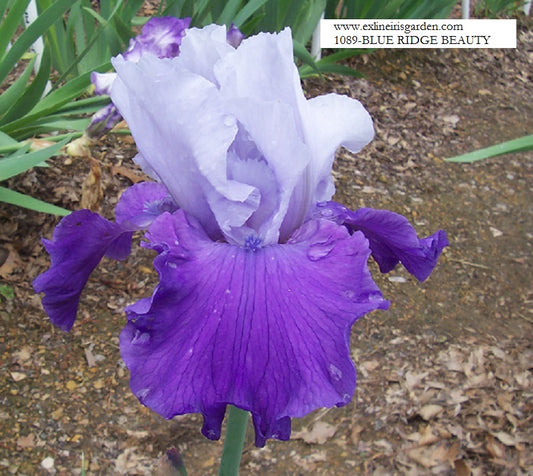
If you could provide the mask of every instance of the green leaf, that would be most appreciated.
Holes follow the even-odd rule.
[[[19,144],[17,143],[19,142],[12,138],[8,135],[0,131],[0,147],[7,146],[5,145],[10,145]]]
[[[56,215],[65,216],[71,213],[69,210],[48,203],[18,192],[0,186],[0,201],[36,211]]]
[[[22,33],[2,59],[0,63],[0,85],[13,67],[23,54],[35,41],[38,37],[42,36],[49,27],[62,16],[65,11],[71,6],[72,0],[57,0],[48,8],[33,22]]]
[[[25,154],[21,157],[16,154],[0,159],[0,182],[21,173],[33,167],[58,153],[63,146],[71,139],[68,138],[47,148]]]
[[[14,292],[13,287],[8,285],[0,285],[0,295],[4,297],[4,298],[8,300],[13,299],[15,295]]]
[[[316,73],[316,74],[320,75],[320,72],[313,57],[303,45],[297,41],[293,41],[293,48],[295,56],[299,59],[304,63],[312,68]]]
[[[23,116],[33,108],[41,99],[45,90],[45,88],[49,80],[51,65],[51,60],[48,46],[45,46],[41,60],[41,64],[38,72],[34,79],[24,92],[6,113],[4,117],[0,120],[0,126],[13,121]]]
[[[3,60],[4,54],[7,48],[9,42],[13,37],[30,0],[16,0],[11,7],[7,15],[0,25],[0,59]],[[15,62],[21,57],[25,50],[25,49],[15,58]],[[2,82],[4,78],[0,78],[0,83]]]
[[[363,77],[363,74],[356,70],[348,66],[339,64],[323,64],[317,63],[317,68],[320,74],[337,74],[346,76],[357,77]],[[300,76],[302,79],[314,76],[316,76],[316,71],[306,65],[299,69]]]
[[[237,11],[238,11],[242,0],[229,0],[225,5],[222,11],[218,17],[216,23],[221,24],[229,25],[235,16]]]
[[[25,116],[17,120],[1,126],[0,130],[9,134],[17,138],[16,131],[21,128],[27,126],[38,119],[52,113],[73,99],[79,96],[87,89],[90,84],[90,77],[91,73],[88,72],[70,81],[60,88],[49,94],[43,99]],[[110,62],[95,68],[98,70],[107,70],[111,67]]]
[[[3,111],[7,111],[15,102],[23,92],[30,77],[36,60],[36,55],[33,55],[32,59],[26,67],[24,71],[11,86],[0,95],[0,117],[4,115]]]
[[[504,154],[533,150],[533,135],[529,135],[520,138],[508,141],[485,148],[444,160],[448,162],[465,163],[469,163]]]
[[[268,0],[252,0],[245,4],[245,6],[234,16],[233,23],[238,27],[240,27],[252,17]]]

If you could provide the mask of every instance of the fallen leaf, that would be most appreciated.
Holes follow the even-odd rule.
[[[113,166],[111,170],[112,174],[118,174],[123,176],[127,178],[134,184],[145,180],[145,177],[127,167],[123,166]]]
[[[491,435],[487,436],[486,448],[490,455],[494,458],[504,459],[505,457],[505,450],[504,446],[503,446],[497,442],[495,438]]]
[[[443,411],[443,407],[439,405],[433,404],[428,404],[421,408],[418,412],[418,413],[423,419],[427,421],[431,419]]]
[[[455,476],[470,476],[471,474],[471,470],[469,466],[464,460],[460,459],[454,461]]]
[[[493,227],[489,227],[489,229],[493,237],[499,237],[503,235],[503,232]]]
[[[0,248],[0,278],[6,278],[9,276],[18,268],[20,260],[18,254],[11,245],[5,245],[5,247]]]
[[[85,347],[84,349],[85,355],[87,362],[89,368],[94,367],[96,364],[96,360],[90,348],[89,347]]]
[[[448,115],[446,116],[442,116],[442,120],[447,123],[452,125],[454,128],[456,125],[460,120],[459,116],[455,115]]]
[[[418,444],[423,445],[429,445],[434,443],[440,440],[440,436],[434,435],[432,431],[432,429],[430,425],[428,425],[424,430],[421,435],[421,437],[418,441]]]
[[[19,372],[11,372],[10,374],[12,378],[15,382],[18,382],[23,380],[28,377],[27,376],[26,374]]]
[[[332,425],[326,422],[320,421],[315,423],[310,431],[305,428],[298,432],[294,432],[293,438],[297,439],[301,439],[310,444],[324,444],[328,440],[333,437],[337,429],[337,425]]]
[[[31,448],[35,447],[35,435],[31,433],[30,434],[24,437],[19,437],[17,440],[17,446],[22,449]]]
[[[82,208],[86,208],[92,211],[98,210],[101,201],[103,197],[103,191],[101,181],[101,169],[98,161],[91,157],[89,157],[90,165],[90,171],[82,185],[82,195],[80,204]]]
[[[496,437],[499,441],[505,445],[510,447],[515,446],[517,442],[516,441],[512,436],[505,432],[501,431],[500,432],[492,433],[492,435]]]

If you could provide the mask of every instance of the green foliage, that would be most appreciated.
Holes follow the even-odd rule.
[[[493,18],[504,15],[516,15],[526,2],[522,0],[481,0],[476,4],[475,15],[478,16]]]
[[[447,18],[458,0],[363,0],[359,1],[347,0],[329,0],[327,3],[326,14],[326,18],[367,19],[426,19]]]
[[[0,285],[0,295],[2,296],[7,300],[13,299],[15,296],[13,287],[8,285]]]
[[[498,144],[482,149],[458,156],[446,159],[445,160],[449,162],[469,163],[504,154],[533,150],[533,135],[529,135],[520,138]]]
[[[44,33],[44,37],[50,48],[52,66],[60,73],[62,79],[69,76],[76,76],[93,71],[103,63],[107,62],[109,58],[125,50],[129,40],[133,35],[131,26],[135,16],[142,5],[143,0],[100,0],[99,5],[99,12],[94,10],[90,0],[70,0],[69,4],[70,8],[68,14],[58,17],[54,23]],[[38,0],[39,9],[43,12],[57,2],[56,0]]]
[[[12,0],[0,3],[0,12],[2,16],[0,23],[0,86],[4,87],[0,99],[0,181],[6,180],[37,165],[43,165],[47,159],[58,153],[60,149],[73,135],[56,135],[50,139],[60,142],[41,150],[31,150],[32,142],[27,140],[40,134],[64,131],[80,135],[85,129],[89,121],[85,114],[97,111],[107,100],[102,98],[91,98],[75,101],[86,92],[90,84],[90,72],[76,77],[63,84],[62,87],[45,94],[46,88],[52,73],[51,49],[48,41],[45,42],[43,54],[37,74],[32,73],[37,60],[34,53],[26,53],[31,45],[61,19],[74,2],[70,0],[55,0],[14,40],[15,34],[22,21],[29,0]],[[44,212],[65,215],[68,211],[0,186],[0,200],[9,203]],[[110,69],[109,56],[101,69]],[[11,47],[7,50],[8,40],[13,40]]]

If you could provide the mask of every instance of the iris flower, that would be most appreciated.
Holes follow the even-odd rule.
[[[132,232],[146,229],[144,247],[154,250],[159,282],[151,296],[126,307],[127,322],[120,336],[121,354],[131,374],[131,390],[142,403],[166,418],[195,411],[203,415],[203,435],[217,440],[228,403],[252,413],[256,445],[263,446],[268,438],[289,439],[292,417],[300,417],[320,407],[345,406],[352,398],[357,377],[349,350],[350,330],[356,319],[375,309],[386,309],[389,305],[372,279],[367,264],[370,254],[385,273],[400,263],[420,281],[429,277],[447,240],[443,230],[421,240],[406,218],[390,211],[365,208],[353,211],[331,200],[334,190],[331,168],[338,146],[357,152],[374,137],[370,115],[358,101],[335,93],[306,100],[294,62],[290,29],[277,34],[262,33],[242,41],[237,49],[228,43],[225,27],[213,25],[200,29],[188,29],[181,43],[179,56],[165,59],[147,53],[133,63],[121,55],[112,60],[117,74],[111,90],[111,99],[127,122],[140,152],[135,159],[155,181],[138,184],[125,191],[116,208],[113,222],[87,210],[74,211],[57,225],[52,240],[43,242],[51,257],[51,267],[34,281],[35,291],[44,293],[43,304],[53,323],[67,332],[74,323],[81,293],[89,276],[104,255],[123,260],[130,252]]]
[[[179,47],[186,30],[190,24],[191,18],[155,17],[147,21],[143,26],[140,34],[130,40],[129,48],[122,55],[124,59],[136,63],[144,54],[151,54],[161,58],[171,58],[179,55]],[[112,129],[122,118],[112,102],[94,114],[88,127],[87,131],[88,137],[98,137]],[[91,81],[95,88],[95,95],[109,95],[116,75],[115,73],[102,73],[92,72]]]

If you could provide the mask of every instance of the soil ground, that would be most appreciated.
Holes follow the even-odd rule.
[[[518,475],[533,474],[533,351],[532,347],[533,311],[532,259],[533,237],[533,154],[528,152],[462,165],[443,162],[444,158],[533,132],[532,80],[533,42],[531,23],[520,21],[517,50],[383,50],[353,60],[353,66],[365,75],[363,79],[336,77],[304,82],[310,96],[330,92],[347,94],[362,101],[375,120],[376,139],[358,155],[340,152],[334,170],[337,187],[336,200],[352,208],[367,206],[390,209],[408,216],[423,236],[445,228],[451,241],[431,278],[421,285],[399,268],[382,277],[373,265],[374,277],[392,305],[389,311],[372,313],[354,324],[351,342],[359,382],[352,402],[342,408],[320,410],[302,419],[294,419],[291,442],[270,441],[264,449],[255,449],[250,430],[241,466],[243,475],[393,475]],[[215,475],[222,444],[201,437],[199,416],[189,415],[165,421],[140,405],[128,389],[128,374],[119,357],[118,334],[125,321],[122,307],[150,294],[156,282],[149,251],[139,249],[125,262],[104,261],[91,278],[81,302],[79,319],[69,335],[57,330],[49,322],[31,288],[31,281],[49,265],[39,237],[50,237],[58,218],[0,204],[0,327],[0,474],[81,474],[83,467],[88,475],[152,475],[165,460],[165,451],[175,446],[183,456],[191,475]],[[119,193],[142,177],[130,160],[136,149],[128,137],[110,135],[91,148],[93,170],[87,158],[52,158],[49,168],[37,168],[8,182],[9,187],[74,210],[104,192],[99,211],[110,218]]]

